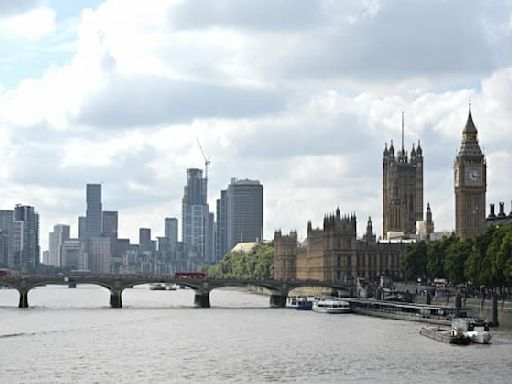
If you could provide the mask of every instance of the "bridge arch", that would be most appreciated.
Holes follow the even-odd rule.
[[[68,283],[49,281],[45,283],[41,282],[29,285],[25,288],[17,288],[20,295],[20,300],[19,307],[26,308],[30,305],[47,305],[53,307],[84,307],[104,307],[109,301],[102,301],[112,295],[112,290],[109,285],[99,282],[77,282],[73,287]],[[53,297],[46,294],[42,296],[37,288],[44,289],[55,290],[58,294]],[[76,287],[91,286],[92,290],[84,291]],[[63,290],[56,290],[51,286],[61,286]]]

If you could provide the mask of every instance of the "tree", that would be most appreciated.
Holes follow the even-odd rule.
[[[426,264],[427,244],[423,241],[416,243],[408,245],[406,251],[400,256],[401,270],[403,275],[406,280],[414,280],[419,277],[424,278],[426,277]]]
[[[443,254],[444,247],[441,246],[441,241],[436,241],[438,242],[431,243],[427,249],[427,265],[426,263],[428,277],[433,278],[445,278],[444,267],[444,252]]]
[[[447,278],[450,283],[455,285],[463,283],[466,281],[465,274],[465,263],[472,249],[472,244],[471,240],[463,241],[456,237],[454,238],[447,248],[444,257],[444,270]]]
[[[240,251],[232,252],[227,253],[224,257],[218,264],[207,267],[205,270],[209,277],[226,278],[251,279],[261,280],[273,278],[273,242],[269,243],[259,243],[248,253]]]

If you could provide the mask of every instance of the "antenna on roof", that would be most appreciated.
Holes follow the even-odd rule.
[[[402,153],[405,154],[404,143],[404,113],[402,110]]]

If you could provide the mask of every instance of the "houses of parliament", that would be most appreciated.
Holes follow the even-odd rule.
[[[423,150],[419,141],[417,145],[413,144],[409,155],[404,146],[404,118],[402,113],[402,135],[401,148],[396,152],[392,141],[388,147],[386,142],[383,153],[383,233],[379,239],[374,232],[372,220],[368,219],[365,233],[361,238],[357,237],[357,219],[355,214],[342,215],[338,207],[335,212],[324,215],[322,228],[313,228],[311,222],[307,222],[307,236],[305,242],[299,242],[295,230],[286,235],[277,230],[274,235],[274,279],[303,279],[348,281],[358,277],[374,280],[383,275],[395,278],[400,277],[400,256],[410,242],[436,239],[432,217],[432,212],[428,203],[424,218],[424,182],[423,171],[424,165]],[[469,108],[468,118],[462,132],[462,141],[454,163],[455,221],[455,234],[465,240],[482,232],[485,227],[486,161],[478,141],[478,133]]]

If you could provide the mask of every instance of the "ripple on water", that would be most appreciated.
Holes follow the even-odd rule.
[[[284,309],[267,309],[269,298],[230,290],[213,291],[211,298],[213,309],[196,309],[192,307],[193,293],[189,289],[170,292],[151,291],[143,287],[127,290],[123,298],[125,308],[116,311],[105,306],[109,294],[101,288],[74,289],[39,289],[29,295],[29,302],[36,307],[25,310],[0,307],[0,362],[0,383],[147,383],[151,382],[172,383],[375,383],[500,383],[512,373],[509,361],[512,351],[512,334],[508,331],[496,331],[493,346],[450,346],[419,336],[420,323],[376,319],[352,314],[336,316]],[[11,294],[5,295],[0,289],[0,306],[17,305]],[[27,356],[32,357],[27,365]]]

